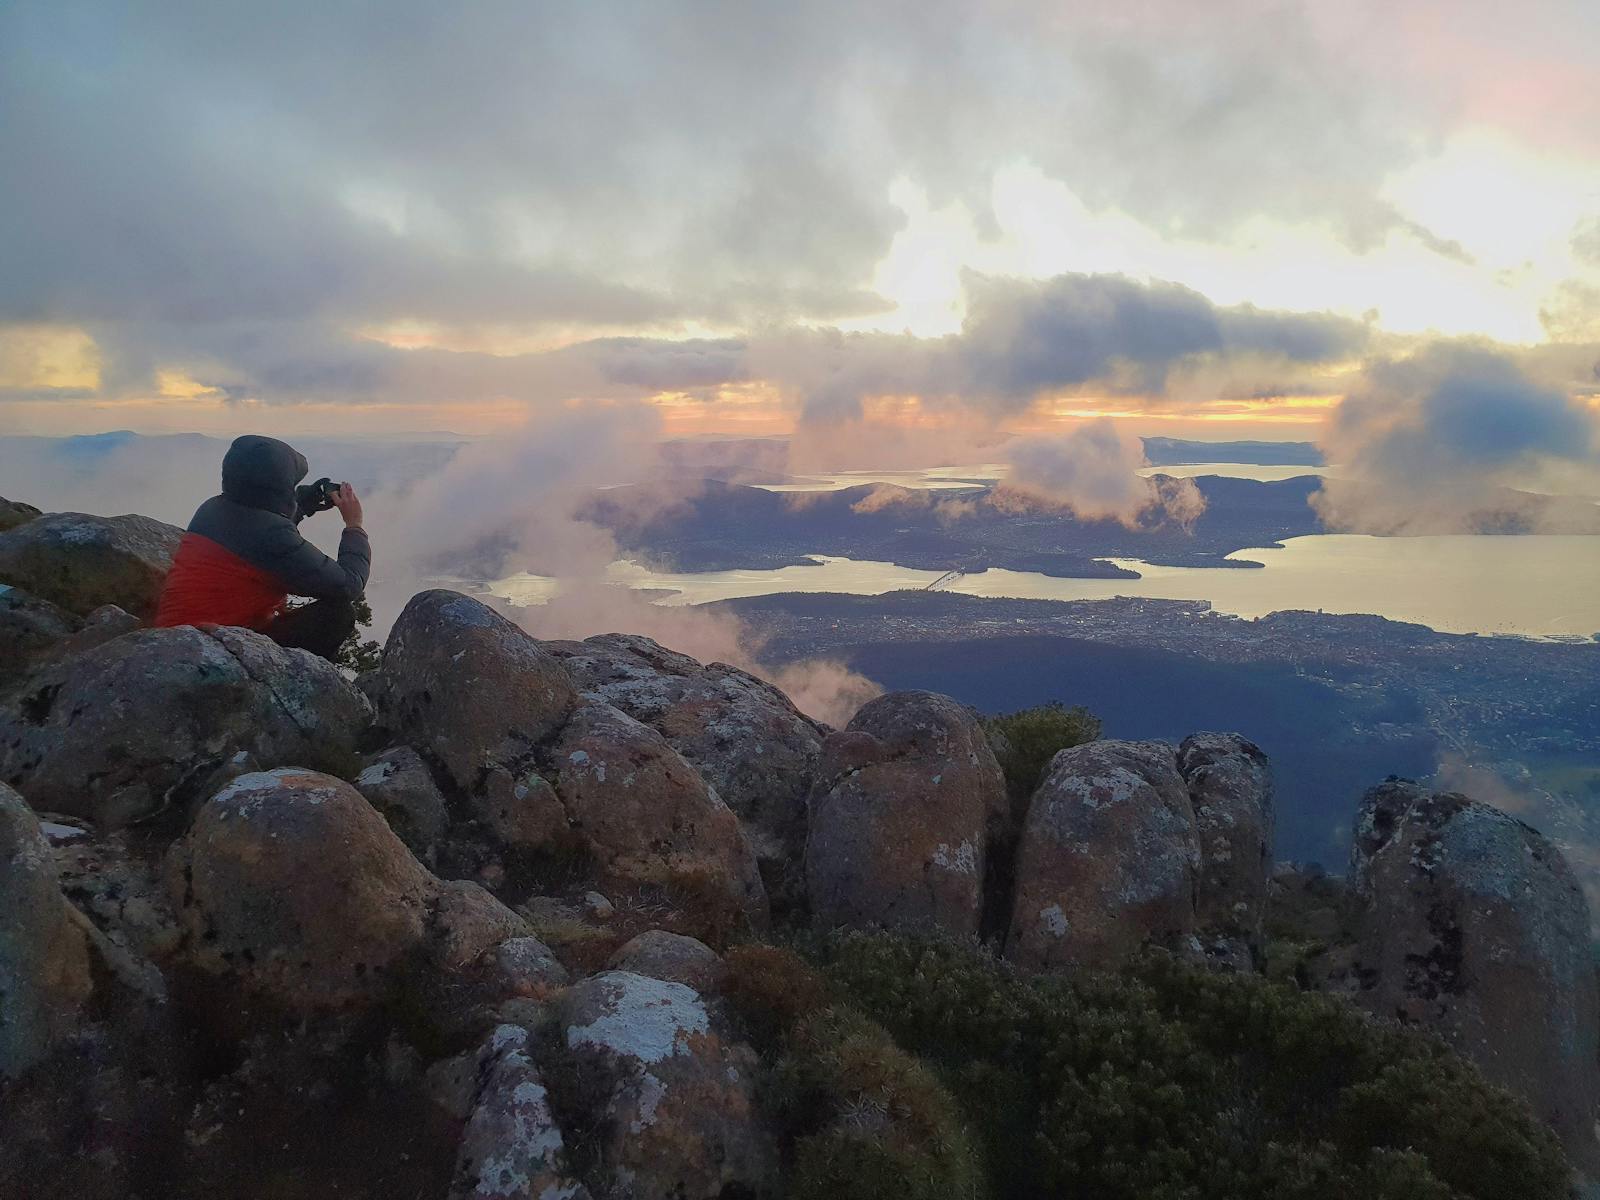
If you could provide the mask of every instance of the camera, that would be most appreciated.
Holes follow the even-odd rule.
[[[300,485],[296,489],[297,502],[302,516],[308,516],[334,507],[333,495],[339,491],[341,484],[334,482],[326,476],[309,484]]]

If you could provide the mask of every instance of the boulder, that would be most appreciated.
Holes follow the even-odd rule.
[[[1524,1096],[1562,1138],[1573,1164],[1593,1176],[1600,1164],[1594,1121],[1600,1112],[1600,1007],[1591,950],[1589,912],[1581,890],[1561,853],[1538,832],[1500,810],[1458,794],[1433,792],[1408,781],[1392,780],[1367,792],[1358,815],[1350,873],[1362,930],[1356,957],[1357,1001],[1377,1014],[1432,1029],[1479,1066],[1488,1080]]]
[[[205,794],[232,758],[245,753],[264,767],[296,762],[345,771],[372,716],[365,700],[332,665],[304,651],[283,649],[262,635],[231,627],[179,627],[136,631],[40,669],[0,709],[0,779],[18,788],[36,809],[89,817],[109,830]]]
[[[424,863],[433,861],[435,846],[450,824],[446,800],[421,757],[407,745],[393,746],[372,757],[354,780],[355,787],[384,816],[396,833]]]
[[[42,515],[41,509],[21,501],[10,500],[0,497],[0,534],[31,521]]]
[[[976,715],[947,697],[914,691],[882,695],[861,708],[845,730],[827,738],[812,798],[804,868],[812,911],[819,924],[937,929],[967,936],[978,933],[989,837],[1001,830],[1008,815],[1004,779]]]
[[[188,960],[207,973],[230,976],[296,1010],[332,1008],[371,1000],[384,993],[408,956],[422,945],[439,886],[354,788],[331,776],[289,767],[240,776],[203,804],[186,836],[173,847],[166,867],[169,892],[186,938]]]
[[[0,784],[0,1080],[15,1077],[44,1057],[50,1047],[75,1028],[80,1010],[92,991],[89,946],[83,928],[60,891],[54,857],[35,815],[16,792]]]
[[[1148,943],[1175,946],[1187,942],[1196,927],[1195,901],[1200,852],[1193,811],[1172,748],[1164,743],[1102,740],[1059,751],[1030,803],[1018,848],[1013,909],[1005,953],[1014,962],[1033,969],[1112,966]]]
[[[753,1049],[733,1039],[698,994],[686,986],[621,971],[608,971],[575,984],[556,1003],[561,1040],[555,1051],[551,1088],[570,1088],[592,1107],[585,1124],[599,1131],[597,1153],[604,1177],[588,1180],[597,1196],[619,1200],[705,1200],[720,1196],[765,1194],[776,1167],[776,1151],[757,1104],[759,1064]]]
[[[740,924],[765,925],[768,904],[751,848],[736,817],[701,776],[656,732],[601,701],[588,701],[579,707],[561,734],[551,760],[558,793],[567,818],[594,858],[603,884],[625,891],[656,891],[678,911],[719,935]]]
[[[1273,787],[1270,763],[1258,746],[1235,733],[1196,733],[1185,739],[1178,748],[1178,766],[1189,792],[1201,853],[1196,915],[1201,929],[1209,934],[1240,940],[1251,950],[1260,949],[1274,835]]]
[[[803,854],[807,797],[818,763],[826,730],[799,712],[782,691],[740,669],[721,663],[702,664],[639,635],[605,634],[579,642],[544,643],[563,662],[579,690],[598,695],[614,707],[655,730],[699,772],[740,819],[750,839],[769,891],[799,897],[804,885],[797,868]]]
[[[153,518],[135,515],[103,517],[79,513],[59,513],[37,517],[0,534],[0,581],[26,590],[82,616],[103,605],[112,603],[145,620],[153,614],[183,531]]]
[[[477,1053],[467,1117],[449,1195],[452,1200],[588,1200],[589,1192],[571,1175],[562,1134],[551,1110],[548,1093],[530,1053],[528,1032],[516,1025],[501,1025],[491,1033]]]
[[[546,781],[532,768],[539,751],[564,726],[578,696],[563,666],[522,629],[477,600],[457,592],[433,589],[411,598],[390,632],[378,677],[369,684],[378,701],[380,716],[391,731],[437,763],[493,833],[512,846],[537,847],[565,830],[565,817]]]
[[[569,974],[544,942],[532,935],[520,935],[501,942],[492,952],[492,971],[496,982],[506,995],[541,999],[570,982]]]
[[[23,677],[31,666],[57,647],[62,645],[82,626],[80,619],[59,606],[16,587],[0,583],[0,689]]]
[[[714,988],[723,976],[724,962],[712,949],[696,939],[658,929],[639,934],[619,948],[607,964],[608,969],[625,971],[655,979],[682,984],[701,992]]]
[[[84,618],[82,627],[61,645],[60,654],[68,656],[85,652],[109,641],[142,627],[142,621],[113,603],[96,608]]]

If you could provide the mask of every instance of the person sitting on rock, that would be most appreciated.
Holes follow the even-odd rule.
[[[152,624],[158,627],[208,624],[241,626],[261,632],[283,646],[303,648],[332,661],[355,626],[354,602],[363,596],[370,570],[371,552],[360,502],[348,481],[335,487],[329,480],[297,487],[308,472],[307,459],[281,440],[251,434],[234,440],[222,461],[222,492],[201,504],[180,543]],[[297,524],[312,513],[329,507],[338,509],[345,522],[336,560],[325,555],[302,536]],[[285,604],[289,595],[313,597],[311,604],[288,609]]]

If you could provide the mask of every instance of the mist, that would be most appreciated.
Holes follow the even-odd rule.
[[[997,491],[1028,501],[1066,509],[1082,520],[1113,519],[1132,529],[1149,519],[1170,521],[1188,528],[1204,511],[1205,501],[1192,479],[1146,479],[1136,473],[1145,463],[1142,442],[1107,418],[1100,418],[1062,435],[1022,439],[1004,448],[1008,470]]]

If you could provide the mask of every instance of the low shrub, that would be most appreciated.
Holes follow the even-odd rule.
[[[899,1046],[932,1066],[956,1098],[983,1152],[994,1195],[1006,1197],[1093,1196],[1099,1198],[1208,1200],[1307,1197],[1469,1197],[1475,1200],[1555,1200],[1566,1195],[1568,1174],[1558,1142],[1521,1101],[1487,1084],[1474,1068],[1428,1036],[1375,1022],[1341,999],[1303,992],[1253,976],[1213,974],[1156,954],[1112,976],[1025,977],[972,944],[851,932],[833,936],[820,949],[821,964],[838,998],[883,1024]]]
[[[1051,760],[1058,751],[1095,740],[1101,736],[1101,721],[1081,705],[1069,708],[1058,702],[984,719],[985,730],[1005,776],[1009,795],[1014,809],[1025,805],[1042,780]]]

